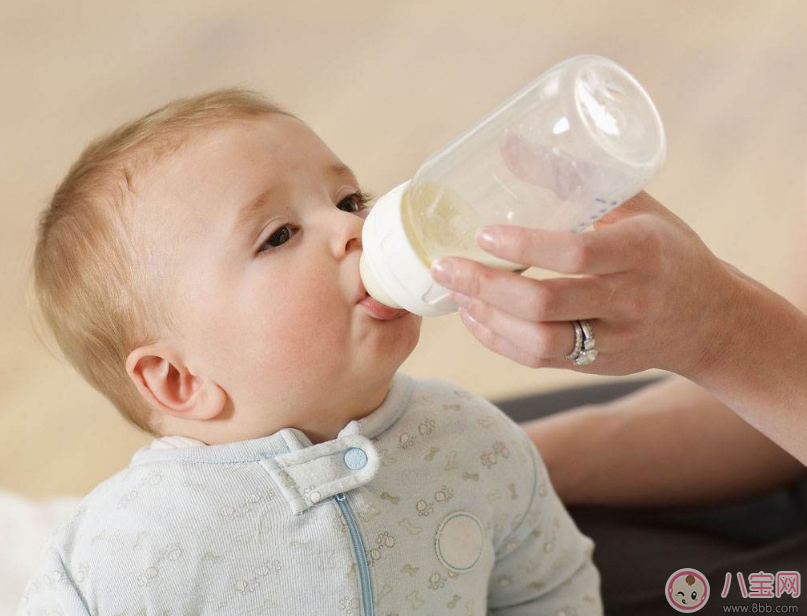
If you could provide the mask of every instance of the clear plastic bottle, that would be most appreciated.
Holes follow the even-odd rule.
[[[524,271],[527,266],[497,258],[478,247],[474,236],[477,227],[500,224],[552,230],[581,231],[641,190],[654,175],[666,156],[666,138],[658,111],[641,85],[618,64],[599,55],[580,55],[558,63],[427,159],[413,177],[378,199],[364,223],[360,267],[363,284],[372,298],[383,304],[425,316],[437,316],[455,311],[459,307],[450,299],[449,290],[434,281],[429,270],[433,262],[444,256],[461,256],[497,268]]]

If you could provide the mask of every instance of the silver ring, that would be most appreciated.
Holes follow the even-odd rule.
[[[595,348],[596,343],[590,321],[586,320],[582,321],[577,320],[572,322],[575,332],[575,348],[566,358],[572,360],[575,365],[580,366],[591,364],[596,358],[598,352]]]
[[[572,321],[571,323],[573,327],[575,336],[575,344],[574,348],[572,352],[565,357],[565,358],[574,360],[581,352],[583,348],[583,339],[584,337],[582,327],[579,321]]]

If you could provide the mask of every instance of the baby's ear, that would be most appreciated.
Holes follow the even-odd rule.
[[[156,410],[181,419],[196,420],[208,420],[216,417],[223,411],[227,398],[226,393],[211,379],[195,373],[183,360],[181,355],[168,346],[160,343],[156,343],[134,349],[127,358],[126,370],[143,398]]]

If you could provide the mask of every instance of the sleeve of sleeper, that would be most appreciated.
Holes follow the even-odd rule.
[[[59,550],[52,543],[47,542],[43,548],[40,563],[37,570],[28,582],[18,607],[17,616],[90,616],[90,613],[76,587],[68,574]]]
[[[488,614],[495,616],[533,616],[537,614],[546,614],[554,616],[601,616],[603,612],[600,590],[600,575],[593,562],[594,541],[581,533],[552,487],[546,468],[532,440],[523,432],[523,445],[528,451],[528,459],[532,460],[534,481],[531,499],[519,524],[496,547],[496,559],[490,579],[488,594]]]

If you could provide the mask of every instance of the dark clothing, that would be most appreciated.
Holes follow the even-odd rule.
[[[807,572],[807,479],[787,487],[735,504],[703,507],[631,508],[578,507],[569,509],[581,531],[595,541],[594,561],[601,573],[603,599],[606,613],[621,616],[669,616],[676,613],[665,598],[667,579],[680,568],[694,568],[707,576],[711,595],[698,615],[731,613],[728,606],[746,605],[750,613],[781,613],[789,606],[800,606],[786,613],[807,612],[807,593],[795,598],[789,594],[767,599],[742,596],[736,573],[741,572],[750,593],[749,575],[761,571],[775,575],[779,571]],[[516,421],[525,421],[571,408],[614,400],[658,379],[623,380],[579,388],[556,391],[493,402]],[[726,598],[721,597],[727,571],[732,575],[730,590]]]

